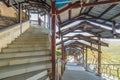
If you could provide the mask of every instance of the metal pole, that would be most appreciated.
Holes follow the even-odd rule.
[[[51,41],[52,45],[51,44],[52,52],[52,80],[56,80],[56,73],[55,75],[56,71],[56,57],[55,59],[56,55],[56,34],[55,36],[56,28],[56,9],[55,2],[53,2],[52,5],[52,25],[51,23],[52,31],[52,37]]]
[[[62,44],[61,45],[62,49],[61,47],[62,55],[62,61],[61,70],[62,75],[64,71],[64,63],[65,59],[64,46],[63,35],[61,33],[61,40]]]
[[[83,53],[82,51],[83,59],[83,68],[84,66],[84,46],[83,49]]]
[[[19,6],[18,10],[19,8],[18,13],[18,21],[20,24],[20,35],[22,32],[22,4],[19,4]]]
[[[87,64],[88,56],[87,50],[87,46],[86,49],[86,68],[85,68],[87,72],[88,70],[87,66],[88,68]]]
[[[98,39],[98,76],[101,76],[101,45],[100,40],[101,40],[99,36]]]

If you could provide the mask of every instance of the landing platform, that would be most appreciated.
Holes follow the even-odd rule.
[[[97,76],[96,75],[86,71],[85,70],[83,67],[77,65],[76,63],[72,62],[68,62],[66,65],[66,69],[63,75],[62,80],[106,80],[104,79],[103,79]]]

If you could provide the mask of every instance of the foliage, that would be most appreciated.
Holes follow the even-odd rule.
[[[56,50],[56,55],[58,56],[62,55],[62,54],[61,50]]]

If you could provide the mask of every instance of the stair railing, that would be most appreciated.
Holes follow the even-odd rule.
[[[101,73],[104,78],[107,74],[107,78],[109,78],[111,76],[114,78],[118,78],[118,80],[120,79],[120,67],[119,69],[120,65],[120,64],[101,64]],[[95,67],[96,69],[97,71],[97,67]],[[96,65],[98,64],[93,64]]]
[[[2,29],[0,31],[0,43],[1,41],[0,46],[0,50],[1,52],[2,48],[7,47],[7,44],[10,44],[14,39],[15,41],[15,37],[16,38],[22,34],[23,33],[30,27],[29,22],[30,21],[27,21],[23,23],[22,26],[22,33],[21,32],[21,28],[20,24],[17,24],[12,26],[6,27],[8,28]]]

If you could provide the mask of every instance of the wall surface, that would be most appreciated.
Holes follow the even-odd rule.
[[[11,7],[7,7],[4,3],[0,2],[0,13],[2,16],[11,17],[15,17],[15,13],[16,13],[15,9],[14,9]]]
[[[15,41],[15,37],[16,39],[19,35],[20,37],[20,34],[24,33],[30,26],[29,21],[24,22],[22,25],[22,29],[20,24],[19,24],[12,26],[9,27],[4,29],[0,30],[0,43],[1,41],[0,46],[0,52],[2,48],[7,47],[7,44],[11,43],[14,39]]]

